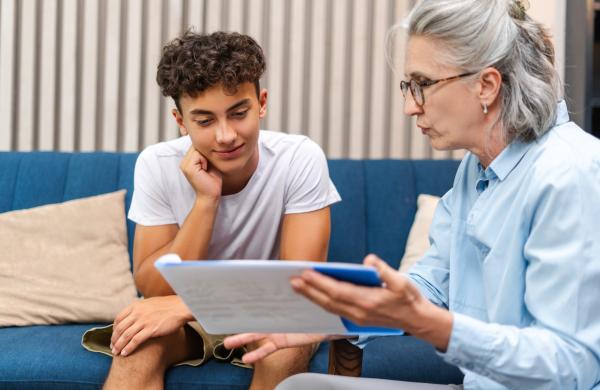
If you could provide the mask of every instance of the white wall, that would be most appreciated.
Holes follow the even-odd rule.
[[[530,0],[530,7],[529,14],[535,19],[546,25],[550,30],[553,36],[556,54],[556,66],[564,81],[565,57],[566,31],[566,5],[567,0]]]

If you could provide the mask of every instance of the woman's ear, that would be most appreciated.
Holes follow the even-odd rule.
[[[484,106],[491,106],[495,103],[500,92],[501,87],[502,83],[502,75],[497,69],[492,67],[484,68],[480,73],[479,84],[479,99],[483,107]]]
[[[185,136],[188,135],[187,129],[185,127],[182,116],[177,108],[173,108],[171,112],[172,112],[172,114],[175,119],[180,131],[181,136]]]
[[[262,119],[266,115],[267,109],[268,92],[265,88],[260,91],[259,98],[259,107],[260,105],[259,112],[259,118]]]

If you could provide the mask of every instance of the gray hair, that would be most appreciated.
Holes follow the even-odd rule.
[[[554,66],[554,50],[549,33],[541,24],[533,20],[526,13],[518,0],[424,0],[413,9],[408,18],[408,36],[423,36],[432,38],[441,44],[446,49],[439,60],[448,65],[463,69],[467,72],[477,72],[487,67],[495,67],[501,74],[503,79],[500,93],[501,103],[501,114],[500,118],[504,139],[508,143],[515,139],[530,142],[541,136],[554,125],[557,114],[557,104],[562,95],[562,86],[559,75]]]

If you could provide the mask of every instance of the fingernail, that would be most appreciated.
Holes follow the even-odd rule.
[[[121,353],[122,356],[127,356],[127,351],[125,350],[124,349]]]
[[[111,347],[111,351],[114,356],[115,353],[115,348],[113,347]]]

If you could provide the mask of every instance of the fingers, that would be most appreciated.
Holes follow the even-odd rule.
[[[260,340],[266,337],[264,334],[248,333],[243,333],[245,334],[240,334],[226,337],[224,340],[224,344],[225,348],[230,349],[238,348],[243,346]]]
[[[377,271],[381,280],[385,286],[392,290],[399,291],[397,290],[405,289],[409,283],[406,277],[402,275],[399,271],[391,267],[384,261],[375,255],[371,254],[364,259],[365,265],[374,267]]]
[[[135,304],[135,302],[129,305],[118,314],[115,319],[114,324],[115,326],[124,319],[130,314],[133,308],[133,304]]]
[[[180,167],[184,172],[192,166],[198,166],[201,170],[208,171],[208,160],[199,152],[192,146],[191,146],[186,153],[186,154],[182,160]]]
[[[139,346],[148,340],[152,335],[151,331],[147,328],[143,328],[134,335],[134,336],[130,338],[128,342],[123,348],[120,353],[123,356],[127,356],[133,353],[137,348]]]
[[[322,285],[320,279],[321,275],[314,276],[316,280],[308,280],[312,276],[303,274],[303,278],[295,278],[290,281],[295,291],[303,295],[310,300],[330,312],[356,321],[362,322],[361,309],[357,306],[357,302],[362,299],[360,292],[362,288],[348,283],[333,281],[335,285],[326,286]],[[353,301],[349,296],[357,296]],[[331,279],[327,277],[323,278]]]
[[[251,364],[263,359],[277,350],[277,348],[273,342],[268,341],[257,348],[243,355],[242,361],[247,364]]]
[[[113,355],[117,355],[121,354],[126,346],[135,338],[139,342],[140,342],[138,334],[145,329],[143,325],[139,323],[134,323],[120,334],[115,340],[112,344],[112,351]],[[136,344],[136,346],[140,344]],[[122,355],[125,356],[125,354]]]
[[[133,316],[129,315],[131,312],[130,310],[128,315],[119,321],[115,320],[115,322],[113,325],[113,330],[111,338],[111,348],[113,348],[117,341],[122,336],[123,332],[127,330],[134,322]]]

